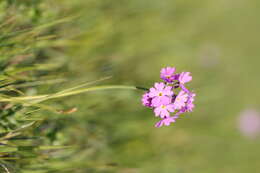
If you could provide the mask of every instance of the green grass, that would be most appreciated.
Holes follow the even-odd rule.
[[[258,32],[260,27],[258,1],[211,1],[207,0],[197,1],[168,0],[164,1],[154,0],[125,0],[119,1],[85,0],[37,0],[2,0],[0,4],[0,155],[0,172],[45,173],[60,172],[64,173],[69,172],[83,173],[88,172],[120,172],[205,173],[232,172],[240,173],[249,172],[259,172],[259,139],[251,140],[241,135],[237,127],[237,119],[240,112],[247,108],[259,109],[259,75],[258,68],[260,52],[258,48],[259,43]],[[136,90],[135,86],[151,87],[159,78],[159,70],[165,66],[175,66],[178,71],[192,71],[193,80],[189,87],[193,88],[197,94],[195,111],[182,117],[172,126],[158,129],[154,128],[155,118],[152,111],[141,106],[140,102],[141,90]]]

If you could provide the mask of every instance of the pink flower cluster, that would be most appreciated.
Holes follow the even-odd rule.
[[[154,87],[150,88],[149,91],[144,94],[142,98],[142,102],[144,106],[148,107],[153,109],[156,117],[160,117],[162,119],[154,125],[155,127],[168,126],[172,123],[175,122],[179,115],[185,112],[191,112],[194,107],[193,101],[194,101],[195,94],[187,89],[184,84],[191,81],[192,77],[189,72],[175,73],[175,67],[166,67],[161,70],[160,78],[165,82],[155,83]],[[175,115],[171,116],[171,113]]]

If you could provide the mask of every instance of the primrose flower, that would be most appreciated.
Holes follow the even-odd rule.
[[[163,83],[155,83],[154,87],[152,88],[150,88],[149,97],[153,98],[152,99],[152,106],[160,106],[162,101],[169,100],[169,96],[170,98],[173,94],[172,87],[170,86],[168,86]]]
[[[165,99],[167,100],[163,100],[161,105],[156,107],[154,110],[155,116],[160,116],[162,118],[169,117],[170,115],[169,111],[170,112],[174,112],[175,111],[174,106],[170,101],[170,99]]]
[[[168,126],[172,123],[176,121],[175,119],[177,118],[173,117],[168,117],[166,118],[165,118],[161,120],[155,124],[155,128],[156,126],[157,128],[163,126],[163,125]]]
[[[174,103],[174,107],[177,111],[178,110],[185,106],[186,104],[185,103],[187,102],[188,98],[188,94],[181,90],[175,99]]]
[[[161,80],[162,79],[167,82],[172,83],[175,79],[176,81],[176,76],[174,74],[176,69],[173,67],[174,68],[170,67],[165,67],[167,68],[163,68],[161,71],[161,75],[160,73]]]
[[[249,138],[254,139],[260,136],[260,113],[258,110],[254,109],[246,109],[241,112],[239,117],[238,118],[238,126],[240,131],[244,136]]]
[[[190,76],[190,72],[182,72],[179,76],[178,81],[179,79],[180,84],[184,84],[191,81],[192,80],[192,76]]]
[[[193,100],[194,102],[194,97],[197,95],[194,93],[190,93],[188,97],[187,104],[186,105],[186,109],[188,112],[192,112],[194,107]]]
[[[194,102],[195,93],[189,91],[184,85],[186,83],[191,81],[192,77],[189,72],[184,72],[176,74],[175,73],[176,68],[172,67],[166,67],[161,70],[160,76],[166,83],[159,82],[154,84],[154,87],[150,88],[142,97],[142,104],[147,107],[152,108],[155,114],[155,116],[161,118],[161,120],[155,124],[155,127],[168,126],[172,123],[174,123],[178,117],[182,114],[186,112],[191,112],[194,107],[193,101]],[[172,113],[175,116],[171,116]]]
[[[145,93],[142,98],[142,104],[147,107],[151,107],[151,104],[152,98],[149,97],[149,93]]]

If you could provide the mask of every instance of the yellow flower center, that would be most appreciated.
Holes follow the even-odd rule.
[[[159,96],[162,96],[162,93],[160,91]]]
[[[164,105],[163,104],[161,108],[164,109],[167,107]]]

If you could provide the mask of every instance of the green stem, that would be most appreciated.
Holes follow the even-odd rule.
[[[60,92],[52,94],[44,95],[32,96],[18,97],[0,98],[0,102],[6,102],[29,101],[36,101],[37,103],[40,102],[51,99],[63,97],[75,95],[82,93],[94,91],[104,90],[117,89],[125,89],[134,90],[138,89],[137,87],[133,86],[114,85],[113,85],[109,85],[105,86],[98,86],[87,88],[80,89],[66,92]]]

